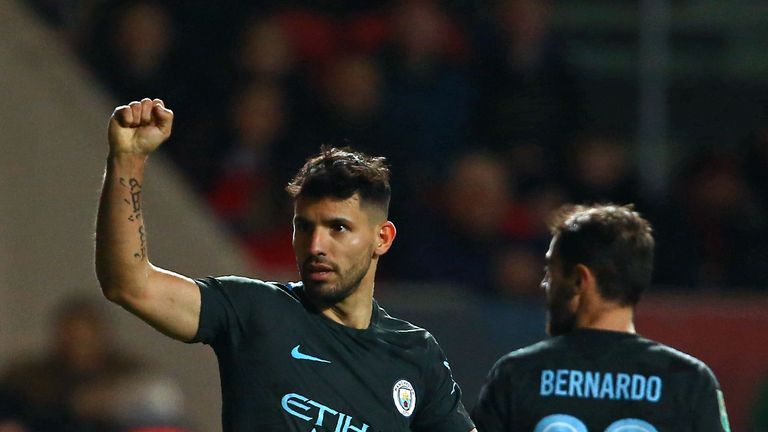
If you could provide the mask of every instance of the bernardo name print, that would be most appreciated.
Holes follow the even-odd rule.
[[[565,397],[640,401],[657,402],[661,399],[663,383],[659,376],[648,376],[637,374],[571,370],[567,369],[546,369],[541,372],[540,389],[540,397]]]

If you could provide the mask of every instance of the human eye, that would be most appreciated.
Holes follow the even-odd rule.
[[[303,220],[295,220],[294,223],[294,227],[295,231],[300,232],[308,232],[310,229],[310,224]]]
[[[337,233],[342,233],[346,232],[351,231],[351,224],[349,220],[342,218],[335,218],[328,221],[328,227],[332,232]]]

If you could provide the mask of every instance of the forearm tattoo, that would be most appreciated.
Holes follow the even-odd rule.
[[[134,253],[134,257],[141,260],[146,259],[146,237],[142,217],[141,199],[142,187],[139,181],[134,178],[130,178],[127,183],[124,178],[121,177],[119,181],[122,186],[129,189],[130,193],[130,200],[127,198],[123,200],[131,209],[131,213],[128,217],[128,221],[138,223],[139,246],[139,250]]]

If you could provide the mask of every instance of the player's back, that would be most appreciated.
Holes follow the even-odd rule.
[[[639,432],[670,431],[722,431],[727,429],[721,394],[715,377],[703,362],[669,347],[633,334],[584,329],[578,329],[568,334],[550,339],[506,355],[494,366],[472,415],[480,431],[573,431]]]

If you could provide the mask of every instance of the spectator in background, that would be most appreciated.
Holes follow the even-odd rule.
[[[166,377],[144,371],[138,371],[135,373],[127,374],[91,387],[83,394],[79,396],[79,414],[81,418],[102,419],[103,432],[187,432],[188,423],[185,418],[185,398],[176,382]]]
[[[281,9],[277,14],[277,18],[283,27],[295,53],[296,61],[307,68],[310,72],[319,70],[341,54],[341,45],[337,17],[333,14],[324,12],[322,8],[304,7],[291,7]],[[313,74],[312,78],[317,78]]]
[[[245,25],[235,46],[236,54],[235,60],[237,73],[236,77],[239,81],[250,80],[270,81],[279,83],[294,73],[295,69],[295,56],[290,42],[285,31],[276,17],[271,14],[265,17],[257,16]]]
[[[480,92],[476,109],[475,126],[478,136],[500,153],[510,152],[521,146],[528,147],[540,147],[544,150],[527,150],[528,154],[537,152],[555,159],[561,152],[563,144],[569,142],[573,133],[580,128],[580,99],[577,82],[574,72],[566,62],[562,45],[551,33],[550,24],[552,3],[547,0],[504,0],[499,3],[491,23],[477,26],[475,42],[476,56],[477,83]],[[544,166],[552,172],[559,172],[558,161],[553,160]]]
[[[85,395],[95,388],[127,374],[140,370],[140,362],[114,348],[112,330],[102,309],[88,299],[72,298],[60,305],[54,313],[51,328],[50,350],[43,357],[22,360],[10,365],[3,373],[0,379],[0,388],[17,399],[18,406],[25,411],[16,415],[28,423],[32,430],[41,432],[54,431],[105,431],[108,421],[99,410],[84,410]]]
[[[461,31],[437,0],[400,0],[390,13],[391,41],[383,48],[380,58],[385,83],[384,112],[388,135],[386,153],[401,174],[397,180],[405,184],[395,188],[412,194],[416,189],[404,185],[425,184],[435,181],[447,162],[462,149],[469,135],[469,113],[472,91],[464,67],[467,54],[467,44]],[[417,205],[423,197],[417,196],[395,197],[395,206],[399,207],[399,199]]]
[[[313,98],[316,105],[310,111],[311,116],[305,119],[294,129],[298,133],[292,155],[286,155],[290,161],[302,160],[303,155],[315,152],[322,144],[337,145],[352,145],[364,152],[381,153],[386,148],[385,133],[386,125],[382,122],[381,111],[382,84],[380,72],[375,62],[368,56],[351,54],[343,56],[328,64],[319,89]]]
[[[284,108],[285,100],[280,88],[270,82],[252,82],[235,93],[229,115],[231,126],[226,139],[229,150],[223,158],[208,198],[217,215],[245,246],[255,266],[283,275],[295,273],[295,260],[291,246],[291,226],[285,222],[289,205],[281,190],[289,180],[285,174],[290,171],[283,169],[278,153],[286,147],[285,127],[288,120]]]
[[[702,288],[725,287],[756,287],[766,283],[765,270],[768,266],[768,252],[766,248],[766,223],[768,215],[749,188],[737,158],[733,155],[709,151],[694,157],[675,187],[672,205],[664,209],[658,219],[659,247],[657,282],[661,283]]]
[[[176,39],[176,23],[171,12],[163,2],[156,0],[141,0],[133,2],[124,1],[117,4],[111,3],[103,5],[100,17],[93,38],[93,46],[89,53],[91,63],[118,98],[130,98],[148,91],[160,95],[170,101],[177,101],[178,77],[174,55]]]
[[[512,300],[535,299],[540,290],[538,284],[541,274],[542,263],[540,257],[536,254],[537,250],[529,245],[513,244],[500,250],[493,259],[491,270],[495,289],[501,297]]]
[[[300,67],[294,45],[279,14],[269,14],[265,16],[257,15],[247,21],[241,30],[234,47],[234,60],[233,75],[229,82],[239,83],[234,90],[244,87],[249,82],[257,81],[278,86],[285,95],[283,103],[287,115],[296,118],[305,118],[309,115],[307,103],[309,92],[309,79],[304,69]]]
[[[177,113],[181,127],[186,132],[176,141],[171,141],[165,149],[198,191],[203,191],[209,186],[211,173],[216,166],[215,161],[220,154],[215,138],[218,126],[224,120],[210,116],[212,106],[211,98],[198,89],[217,89],[216,100],[222,99],[224,87],[220,85],[222,75],[206,76],[207,68],[199,67],[194,55],[188,53],[190,33],[187,23],[176,18],[184,8],[172,9],[170,3],[159,0],[144,0],[134,1],[120,0],[116,2],[103,2],[97,10],[90,48],[86,49],[85,58],[117,99],[134,99],[146,93],[156,94],[168,103],[181,107]],[[196,103],[185,103],[193,98]]]
[[[566,201],[567,195],[563,187],[555,183],[543,182],[535,186],[528,186],[526,193],[520,193],[520,202],[510,214],[504,230],[510,238],[510,242],[502,247],[494,262],[494,272],[497,290],[503,297],[510,299],[538,299],[540,295],[540,283],[542,265],[541,252],[547,250],[550,233],[547,222]]]
[[[497,150],[498,157],[504,160],[515,175],[519,189],[522,194],[527,194],[540,189],[541,184],[549,186],[560,180],[562,173],[555,168],[555,157],[543,145],[529,144],[517,144],[501,150]]]
[[[574,142],[569,151],[569,160],[573,162],[568,165],[567,182],[570,198],[576,202],[626,202],[633,203],[639,209],[645,212],[645,206],[640,202],[641,198],[637,193],[640,187],[639,180],[634,172],[627,146],[618,139],[607,134],[587,134]]]
[[[413,280],[423,280],[459,284],[485,295],[498,294],[505,290],[510,294],[524,294],[536,289],[538,283],[530,275],[498,267],[512,256],[523,258],[527,262],[531,262],[529,253],[535,252],[535,247],[526,239],[514,234],[532,232],[528,209],[516,201],[508,171],[504,165],[490,154],[478,152],[471,152],[460,155],[448,171],[441,189],[437,192],[439,199],[431,203],[431,210],[414,217],[416,224],[401,230],[413,230],[404,234],[403,250],[397,252],[397,256],[401,261],[397,268],[401,277]]]

